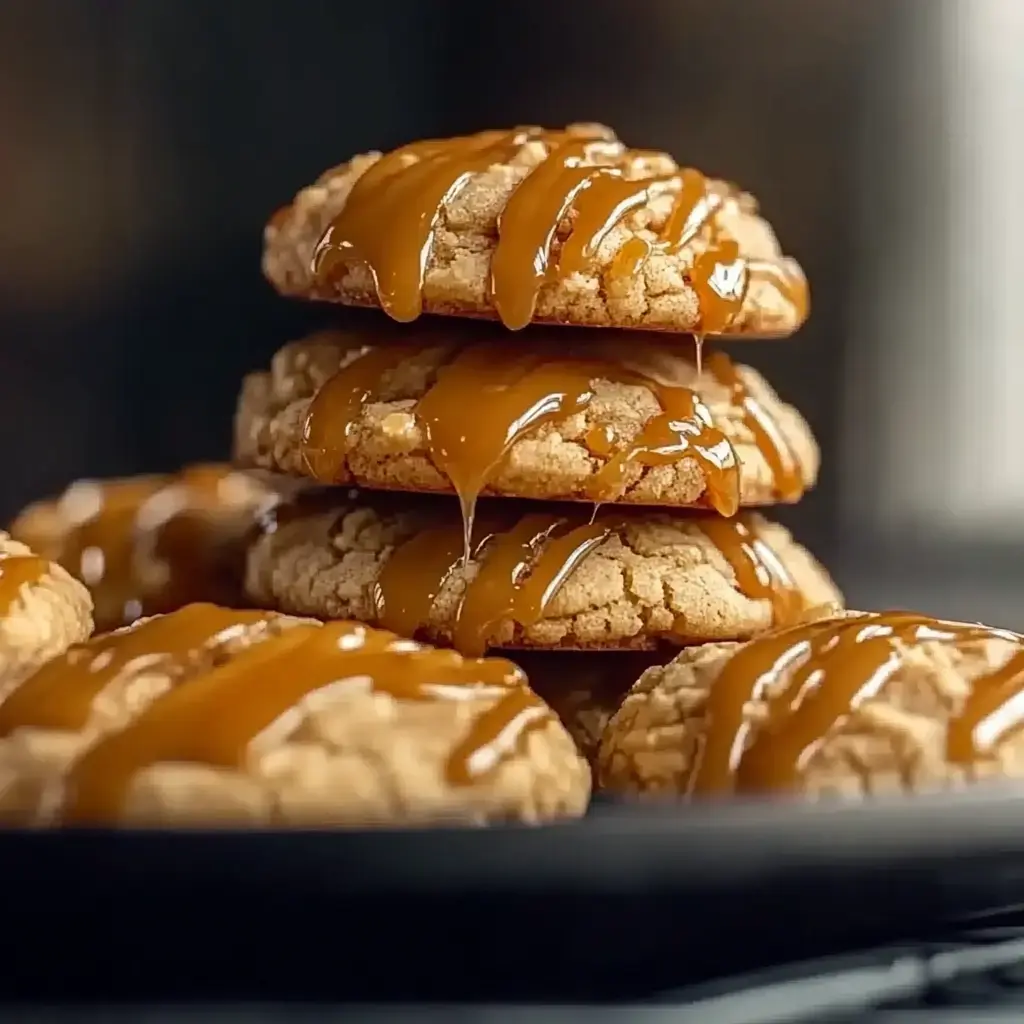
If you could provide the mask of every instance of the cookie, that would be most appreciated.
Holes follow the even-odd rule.
[[[637,678],[649,667],[663,663],[667,656],[664,651],[600,651],[596,652],[519,650],[509,653],[529,677],[531,687],[552,707],[575,742],[580,752],[590,764],[596,763],[598,748],[608,722],[619,707]]]
[[[560,131],[524,128],[414,143],[389,153],[363,153],[328,171],[275,214],[266,227],[263,266],[267,278],[284,295],[380,308],[403,323],[425,312],[496,319],[512,330],[537,322],[710,334],[788,335],[808,316],[808,285],[796,260],[786,257],[750,195],[677,164],[667,153],[627,148],[603,125],[576,125]]]
[[[72,484],[59,498],[28,506],[11,526],[11,534],[60,564],[88,585],[94,599],[96,628],[105,631],[131,622],[141,616],[171,611],[195,600],[235,605],[241,601],[241,582],[245,545],[256,512],[272,495],[266,482],[221,465],[195,465],[175,474],[100,481],[84,480]]]
[[[553,712],[530,690],[520,669],[503,659],[468,660],[353,623],[321,623],[200,604],[149,619],[71,649],[30,677],[0,705],[0,813],[7,822],[57,825],[210,826],[269,826],[477,824],[498,820],[533,822],[584,812],[589,796],[589,770]]]
[[[61,567],[0,531],[0,698],[36,667],[66,650],[70,645],[86,639],[93,630],[92,603],[88,590]]]
[[[806,421],[751,368],[733,364],[722,352],[711,353],[699,375],[692,359],[660,339],[617,334],[579,344],[577,331],[565,339],[542,332],[511,346],[487,331],[454,329],[436,321],[398,331],[331,331],[287,345],[275,356],[269,372],[251,374],[244,383],[236,419],[235,458],[241,464],[310,477],[324,483],[425,492],[456,492],[468,508],[479,494],[685,507],[709,507],[730,516],[738,506],[797,501],[818,477],[819,451]]]
[[[711,644],[683,650],[670,664],[645,671],[609,723],[600,747],[598,777],[603,788],[628,793],[673,794],[698,797],[734,794],[799,793],[811,798],[856,798],[880,793],[958,787],[983,777],[1024,777],[1024,736],[1020,696],[1024,689],[1024,636],[979,625],[941,621],[907,612],[850,613],[769,634],[746,644]]]
[[[528,502],[492,501],[478,509],[467,567],[463,564],[464,536],[457,503],[450,499],[410,501],[407,496],[358,496],[350,500],[323,493],[280,506],[249,553],[246,584],[248,597],[257,605],[295,614],[365,621],[403,635],[447,643],[470,655],[492,647],[595,649],[651,649],[663,644],[750,637],[779,623],[797,620],[811,607],[842,600],[823,567],[782,528],[753,513],[731,519],[615,509],[592,511],[579,506],[540,506]]]

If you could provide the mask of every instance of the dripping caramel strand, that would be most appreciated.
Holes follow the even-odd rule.
[[[477,656],[484,653],[501,622],[510,620],[527,629],[542,620],[571,573],[611,534],[615,524],[604,516],[591,521],[581,512],[530,514],[516,521],[497,509],[484,518],[474,543],[473,557],[479,561],[475,574],[467,580],[455,613],[451,640],[456,649],[467,655]],[[461,563],[461,532],[455,524],[426,529],[397,547],[384,565],[372,591],[377,624],[383,628],[414,637],[430,625],[434,605],[444,585]]]
[[[739,505],[739,467],[730,442],[714,424],[710,413],[690,388],[663,385],[649,377],[609,361],[594,359],[556,359],[534,350],[510,354],[501,343],[485,341],[452,352],[415,408],[432,463],[448,480],[461,501],[464,526],[463,556],[468,554],[476,502],[516,442],[547,425],[585,411],[594,400],[594,380],[605,379],[647,387],[658,398],[663,411],[651,419],[633,440],[621,444],[607,432],[589,431],[584,441],[595,443],[594,455],[609,460],[586,485],[586,498],[600,503],[616,498],[626,485],[628,468],[633,464],[648,467],[672,464],[692,457],[705,474],[707,502],[722,515],[733,516]],[[382,368],[393,368],[411,353],[371,349],[344,366],[321,388],[311,403],[304,426],[303,457],[313,477],[323,483],[336,483],[343,475],[353,431],[365,406],[378,400]]]
[[[1024,644],[1024,638],[979,625],[944,621],[906,612],[883,612],[817,621],[774,632],[744,645],[725,663],[709,692],[705,712],[704,745],[689,775],[688,792],[694,795],[739,792],[764,792],[791,789],[797,786],[808,760],[832,730],[868,700],[874,698],[902,664],[901,646],[924,641],[937,641],[958,646],[996,638]],[[973,736],[980,719],[991,715],[991,702],[1003,707],[1009,690],[1016,694],[1024,684],[1019,662],[989,688],[984,681],[975,681],[974,690],[991,690],[989,697],[968,707],[951,731],[964,757],[964,735]],[[765,717],[754,727],[746,710],[752,701],[765,704]]]
[[[518,331],[532,321],[542,286],[588,269],[608,234],[651,200],[670,193],[673,199],[661,230],[652,237],[634,235],[617,251],[609,270],[610,281],[634,277],[652,255],[676,255],[710,225],[728,197],[713,191],[701,173],[688,167],[673,173],[627,177],[619,164],[637,160],[645,154],[625,148],[607,128],[590,125],[554,131],[534,127],[487,131],[464,137],[411,143],[381,157],[357,179],[343,207],[317,244],[312,263],[313,277],[323,284],[351,262],[368,267],[381,308],[396,320],[408,323],[422,313],[424,280],[443,206],[451,202],[476,174],[513,159],[525,144],[541,143],[546,155],[517,183],[497,220],[498,241],[491,262],[489,286],[491,304],[505,326]],[[725,241],[698,257],[690,276],[700,301],[702,333],[723,333],[734,323],[752,277],[770,281],[803,319],[807,308],[807,283],[795,266],[740,260],[736,242]],[[571,226],[555,263],[551,259],[558,229],[569,218]]]
[[[369,689],[401,701],[463,701],[474,697],[495,699],[476,718],[448,758],[444,769],[450,785],[469,785],[479,780],[517,750],[530,730],[551,719],[546,706],[527,688],[521,670],[501,659],[468,660],[451,651],[420,647],[394,635],[349,622],[332,622],[322,625],[298,625],[245,650],[222,665],[157,699],[123,730],[104,737],[75,763],[66,779],[62,817],[67,824],[109,823],[119,819],[134,777],[147,767],[164,762],[190,762],[243,771],[251,744],[313,694]]]

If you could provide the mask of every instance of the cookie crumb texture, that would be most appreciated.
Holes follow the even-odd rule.
[[[590,489],[615,453],[597,454],[587,442],[596,432],[616,437],[615,450],[629,447],[663,410],[657,396],[646,386],[595,379],[592,399],[583,411],[539,426],[515,442],[488,477],[482,494],[549,500],[591,500]],[[426,433],[414,409],[433,384],[452,347],[429,345],[380,379],[373,401],[362,404],[348,431],[345,454],[331,483],[391,490],[453,493],[452,484],[431,460]],[[236,414],[234,452],[236,462],[297,477],[311,473],[302,453],[304,429],[314,394],[341,368],[361,354],[350,333],[328,331],[287,345],[275,355],[269,372],[252,373],[245,379]],[[715,425],[733,446],[739,468],[739,501],[744,506],[766,506],[780,501],[775,473],[742,408],[733,403],[730,390],[706,372],[698,378],[692,361],[657,341],[620,337],[587,345],[591,357],[617,362],[671,385],[692,388],[706,406]],[[709,481],[699,459],[685,455],[661,465],[643,465],[641,459],[622,466],[621,480],[602,496],[602,501],[676,507],[708,507]],[[783,402],[763,377],[750,367],[737,366],[744,385],[765,416],[774,422],[781,445],[792,455],[805,489],[815,484],[821,455],[808,425],[796,408]],[[568,359],[573,355],[559,339],[542,337],[528,343]],[[513,339],[519,352],[527,345],[526,339]]]
[[[68,647],[89,637],[93,629],[92,601],[85,587],[59,566],[33,553],[30,548],[0,530],[0,699],[37,666],[65,651]]]
[[[252,529],[257,511],[276,494],[268,480],[221,465],[192,465],[175,474],[74,482],[56,499],[37,502],[25,508],[11,526],[11,535],[69,571],[88,586],[93,599],[96,628],[104,631],[127,625],[139,617],[168,612],[196,600],[236,605],[240,600],[245,542]]]
[[[353,624],[321,624],[262,612],[237,612],[194,604],[172,615],[150,618],[79,648],[48,666],[51,695],[82,678],[70,665],[99,664],[104,683],[86,706],[69,689],[67,706],[51,700],[48,710],[31,697],[32,676],[0,708],[0,819],[9,824],[57,825],[66,820],[69,792],[81,793],[90,774],[93,794],[70,820],[77,825],[96,819],[140,827],[271,827],[478,824],[506,820],[531,823],[583,813],[589,800],[590,772],[554,714],[524,686],[522,707],[537,712],[512,745],[487,748],[487,735],[471,751],[467,745],[501,698],[501,687],[483,686],[467,699],[472,669],[458,675],[463,699],[405,699],[380,690],[366,677],[344,679],[347,640],[334,647],[335,672],[306,661],[307,634],[331,630],[351,637]],[[242,703],[261,704],[272,690],[286,710],[251,740],[237,715],[222,714],[206,729],[197,718],[181,719],[181,697],[211,711],[229,712],[224,683]],[[152,657],[133,657],[113,675],[102,667],[119,658],[118,645],[139,644],[145,630],[165,631],[167,626],[187,639],[162,655],[156,638]],[[98,762],[108,791],[111,776],[122,776],[121,796],[110,813],[95,814]],[[450,781],[452,758],[471,757],[477,749],[476,777]],[[296,676],[306,670],[343,681],[320,689]],[[402,653],[383,657],[409,657],[414,645],[391,638]],[[224,756],[243,737],[238,762]],[[487,659],[484,673],[493,677],[496,659]],[[389,636],[364,629],[375,642]]]
[[[892,643],[899,667],[878,691],[832,725],[808,751],[795,790],[812,799],[859,798],[878,794],[958,788],[983,778],[1024,776],[1024,734],[1012,730],[989,756],[965,764],[951,760],[948,751],[951,724],[962,714],[976,682],[1003,669],[1021,651],[1024,641],[998,636],[962,645],[930,640]],[[599,751],[596,775],[600,788],[624,794],[687,795],[697,757],[707,742],[708,699],[728,662],[746,645],[719,642],[683,650],[667,665],[650,668],[641,676],[607,726]],[[745,705],[744,720],[750,727],[749,741],[755,741],[767,718],[766,700],[754,698]],[[793,678],[784,671],[765,696],[778,695]]]
[[[658,249],[657,242],[668,225],[681,188],[656,189],[607,231],[587,260],[568,274],[551,275],[538,289],[532,321],[587,326],[615,326],[679,332],[702,331],[704,317],[699,294],[691,282],[696,260],[722,237],[735,241],[740,257],[760,263],[767,272],[752,278],[727,330],[730,335],[789,335],[801,325],[807,311],[777,286],[780,280],[792,279],[807,287],[798,263],[783,254],[772,228],[758,213],[756,199],[721,180],[707,180],[703,186],[704,201],[717,204],[714,214],[677,249]],[[488,166],[471,168],[462,185],[441,200],[420,287],[424,312],[492,318],[498,315],[490,289],[492,265],[498,239],[498,220],[517,187],[551,155],[552,143],[536,137]],[[355,183],[383,157],[378,151],[360,155],[326,172],[270,220],[264,233],[263,273],[281,294],[360,306],[379,305],[372,274],[365,264],[353,262],[319,281],[311,268],[318,242],[344,208]],[[584,154],[577,162],[582,166],[598,163],[629,179],[671,177],[681,171],[673,157],[656,151],[628,149],[616,141],[598,147],[597,158]],[[548,254],[548,265],[559,267],[564,247],[579,218],[575,203],[556,222]],[[620,255],[637,249],[651,253],[629,272],[623,273]],[[409,156],[407,166],[415,166],[416,156]]]
[[[526,626],[506,617],[495,623],[489,635],[492,647],[592,649],[653,649],[667,640],[674,643],[750,637],[771,627],[774,615],[770,599],[750,599],[739,590],[733,568],[700,528],[702,517],[630,511],[567,576],[539,620]],[[349,503],[337,502],[328,510],[286,515],[251,547],[247,570],[247,595],[256,605],[294,614],[377,623],[374,590],[389,559],[406,543],[441,524],[461,538],[458,504],[452,499],[406,502],[397,496],[374,501],[364,495]],[[841,595],[823,568],[784,528],[752,516],[760,536],[770,544],[802,596],[804,607],[842,603]],[[476,578],[489,553],[486,544],[467,566],[456,564],[435,594],[427,621],[421,624],[424,638],[450,643],[468,583]],[[494,502],[498,510],[510,508],[507,502]],[[461,544],[454,561],[461,561]],[[519,507],[530,513],[529,502]],[[477,515],[489,515],[486,506]]]

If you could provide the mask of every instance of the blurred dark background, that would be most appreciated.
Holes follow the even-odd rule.
[[[103,0],[0,0],[0,437],[5,441],[0,520],[78,476],[136,473],[226,455],[238,380],[324,313],[276,298],[258,271],[262,226],[269,213],[325,168],[360,150],[389,147],[409,139],[525,122],[605,121],[630,143],[668,149],[682,161],[735,180],[757,195],[787,250],[802,260],[812,283],[813,319],[791,342],[742,345],[736,354],[756,365],[807,415],[823,447],[824,469],[818,490],[783,517],[834,569],[855,604],[907,605],[1023,627],[1024,464],[1015,444],[1024,426],[1014,334],[1024,315],[1014,270],[1012,232],[1024,224],[1019,183],[1024,154],[1010,127],[1023,97],[1024,4],[1017,0],[584,0],[504,3],[290,0]]]

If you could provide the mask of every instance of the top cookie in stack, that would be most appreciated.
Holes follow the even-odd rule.
[[[367,153],[327,172],[274,216],[265,232],[264,272],[282,294],[384,311],[283,347],[267,371],[246,378],[236,421],[236,461],[334,486],[450,495],[430,500],[361,493],[321,492],[280,512],[250,555],[248,594],[262,605],[323,618],[350,617],[479,653],[490,646],[631,649],[750,636],[841,600],[827,574],[783,529],[744,509],[798,500],[817,478],[818,450],[806,422],[754,371],[681,341],[677,335],[785,335],[799,327],[808,313],[807,283],[797,263],[784,255],[751,197],[653,151],[629,149],[602,125],[574,125],[559,131],[524,128],[414,143],[387,154]]]

